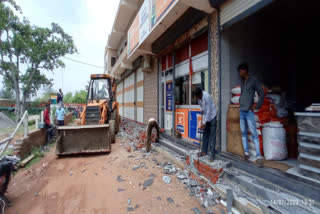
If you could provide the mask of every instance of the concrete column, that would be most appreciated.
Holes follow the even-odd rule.
[[[28,114],[27,112],[23,122],[24,124],[24,137],[27,137],[28,135]]]
[[[38,126],[39,122],[38,118],[35,119],[36,130],[38,130]]]
[[[41,112],[40,118],[41,116],[40,120],[42,124],[44,121],[44,111],[41,111]]]

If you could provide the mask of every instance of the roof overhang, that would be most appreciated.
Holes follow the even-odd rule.
[[[107,47],[113,49],[117,49],[124,35],[125,37],[126,35],[127,29],[130,22],[130,21],[136,12],[136,11],[138,7],[138,0],[120,0],[120,1],[116,15],[113,25],[111,33],[108,36],[108,40]]]
[[[135,59],[139,56],[145,54],[155,54],[152,49],[152,44],[161,36],[191,7],[204,12],[208,14],[212,13],[215,9],[211,7],[209,1],[207,0],[200,0],[196,1],[192,0],[179,0],[173,5],[172,9],[167,12],[159,22],[159,24],[151,30],[149,34],[146,38],[136,49],[132,51],[128,57],[130,61],[136,60]]]
[[[211,7],[215,8],[219,8],[220,6],[221,5],[228,0],[209,0]]]
[[[132,61],[130,61],[127,59],[127,55],[128,49],[127,51],[127,46],[126,46],[119,57],[116,63],[112,68],[111,70],[111,74],[117,77],[118,77],[127,69],[132,69]]]

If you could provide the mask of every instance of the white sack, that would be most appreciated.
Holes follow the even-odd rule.
[[[264,155],[267,161],[268,160],[281,160],[286,159],[288,155],[286,143],[286,134],[284,129],[281,123],[276,122],[272,122],[270,123],[264,124],[263,133],[263,141]]]

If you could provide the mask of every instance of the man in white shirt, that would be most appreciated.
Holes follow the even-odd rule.
[[[201,150],[201,153],[198,154],[200,157],[206,155],[207,155],[209,147],[210,145],[211,149],[210,162],[214,161],[215,156],[216,134],[216,122],[217,124],[216,117],[217,113],[216,111],[216,107],[213,100],[210,95],[207,92],[203,91],[199,88],[198,87],[195,91],[195,95],[198,101],[201,108],[202,116],[202,123],[200,127],[203,131],[203,142]]]

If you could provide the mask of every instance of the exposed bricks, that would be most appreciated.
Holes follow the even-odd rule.
[[[218,180],[219,179],[219,175],[221,174],[223,170],[222,168],[218,169],[211,168],[210,166],[200,161],[198,161],[194,159],[193,162],[194,166],[200,174],[204,176],[204,177],[208,179],[213,183],[215,184]],[[190,165],[190,158],[191,157],[187,156],[186,161],[187,165]],[[198,179],[194,178],[192,178],[196,180]]]
[[[131,152],[131,147],[129,146],[126,147],[127,152]]]
[[[190,163],[190,158],[191,157],[187,156],[186,161],[186,162],[189,167]]]

